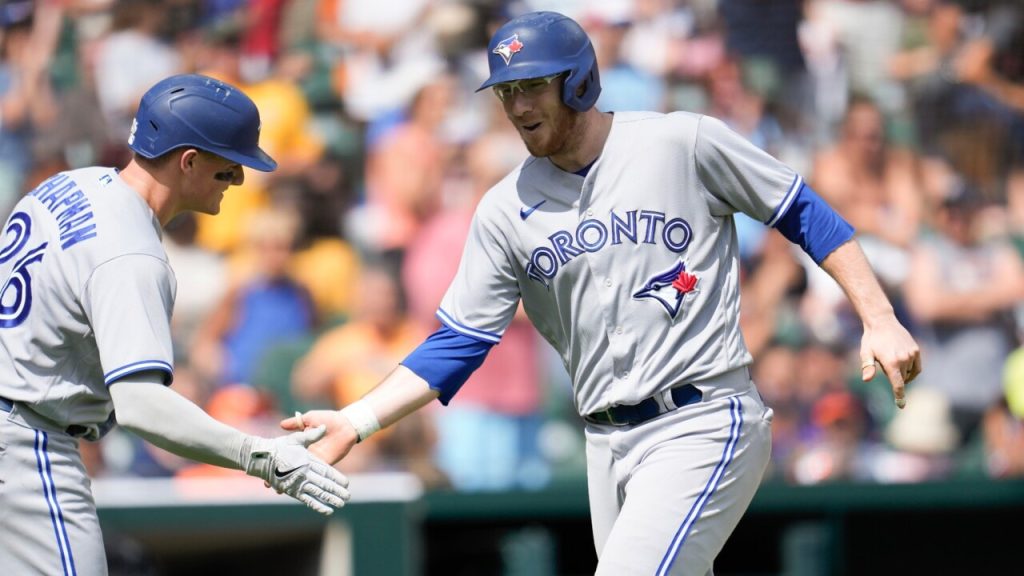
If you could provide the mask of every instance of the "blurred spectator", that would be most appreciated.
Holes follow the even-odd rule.
[[[617,12],[607,11],[598,13],[595,19],[587,28],[595,47],[602,87],[597,106],[602,110],[663,110],[666,106],[666,83],[664,77],[654,74],[647,70],[635,66],[624,57],[623,44],[630,29],[630,20],[632,16],[626,9]]]
[[[876,480],[890,482],[924,482],[946,478],[953,472],[955,455],[963,439],[954,421],[950,403],[945,394],[938,390],[914,383],[907,391],[907,406],[898,412],[886,427],[884,433],[888,445],[894,449],[879,464]]]
[[[688,78],[700,75],[709,65],[708,52],[694,49],[689,45],[698,27],[691,6],[684,6],[668,0],[625,0],[595,3],[586,9],[587,18],[579,18],[585,25],[596,29],[597,34],[591,34],[598,56],[599,66],[614,68],[617,58],[606,61],[602,58],[607,55],[601,28],[609,25],[623,28],[619,52],[624,64],[650,76],[667,79],[676,75]],[[711,55],[720,55],[724,50],[719,47]],[[664,106],[651,109],[659,110]]]
[[[292,392],[295,397],[306,402],[321,402],[333,407],[344,406],[360,397],[372,388],[426,336],[426,332],[405,314],[400,286],[393,272],[385,266],[370,262],[363,269],[358,285],[357,302],[350,320],[323,333],[316,339],[311,348],[295,365],[292,376]],[[416,472],[426,484],[433,487],[447,484],[447,479],[432,463],[435,435],[431,411],[419,411],[362,443],[338,465],[343,471],[350,472],[391,469],[404,469]]]
[[[103,80],[95,84],[100,105],[113,134],[127,134],[140,97],[147,88],[163,78],[183,71],[180,55],[163,35],[168,13],[166,3],[147,0],[117,0],[112,7],[111,30],[98,46],[95,59],[95,75]]]
[[[889,0],[811,0],[808,18],[829,40],[845,79],[844,85],[848,87],[848,93],[866,95],[887,113],[892,113],[904,107],[904,98],[900,85],[892,80],[886,69],[888,62],[900,49],[902,37],[903,12],[897,4]]]
[[[954,62],[956,75],[960,80],[977,86],[1003,103],[1019,111],[1024,111],[1024,64],[1021,60],[1020,52],[1024,47],[1024,12],[1021,6],[1005,2],[996,2],[989,13],[985,25],[985,33],[967,43]]]
[[[752,378],[766,403],[774,412],[772,427],[772,450],[770,463],[766,478],[776,480],[789,480],[791,463],[795,455],[799,452],[802,441],[805,414],[796,390],[796,379],[794,375],[798,370],[798,356],[795,348],[781,344],[773,344],[766,347],[755,356],[756,360],[752,367]]]
[[[979,217],[983,202],[976,191],[960,185],[950,191],[936,218],[937,230],[922,239],[915,248],[906,283],[906,302],[918,325],[918,335],[922,348],[922,359],[930,368],[915,382],[915,386],[932,388],[941,392],[951,405],[952,417],[958,429],[961,442],[969,442],[985,412],[1002,394],[1001,366],[1014,346],[1011,310],[1024,296],[1024,267],[1019,256],[1004,238],[987,238]]]
[[[424,330],[408,318],[404,311],[400,288],[390,269],[369,261],[364,267],[358,281],[357,299],[352,318],[320,335],[311,350],[300,360],[293,374],[293,390],[296,395],[308,400],[325,399],[330,405],[341,406],[346,405],[366,392],[379,381],[379,374],[404,357],[425,334]]]
[[[804,334],[785,334],[793,323],[792,317],[796,314],[797,293],[805,288],[805,273],[792,254],[790,243],[779,233],[770,230],[764,236],[759,247],[752,248],[749,255],[743,256],[741,247],[741,261],[744,265],[742,279],[741,316],[740,321],[745,343],[754,358],[773,341],[780,338],[791,343],[801,342]]]
[[[1021,415],[1011,412],[1003,401],[999,401],[987,410],[983,422],[983,433],[986,471],[989,477],[1000,479],[1024,477],[1024,419]]]
[[[197,229],[195,216],[191,212],[180,216],[165,228],[163,243],[177,282],[176,302],[172,323],[172,337],[178,356],[187,357],[188,349],[199,327],[221,301],[227,286],[227,276],[226,265],[222,256],[197,245],[195,239]]]
[[[279,201],[293,205],[300,215],[304,225],[300,242],[291,267],[291,275],[309,290],[317,307],[318,316],[326,322],[341,321],[351,316],[361,263],[361,259],[355,247],[346,239],[342,224],[344,214],[351,202],[351,183],[342,160],[331,154],[326,154],[293,182],[293,195],[287,199],[282,192],[288,189],[288,185],[279,185],[274,188]]]
[[[832,481],[862,481],[875,480],[875,464],[882,446],[867,435],[869,425],[866,411],[858,398],[848,391],[833,391],[820,397],[812,406],[810,420],[816,431],[816,435],[793,454],[792,479],[799,484],[815,484]]]
[[[269,210],[255,214],[249,221],[246,250],[235,255],[232,263],[233,271],[227,292],[198,328],[190,349],[190,359],[203,376],[219,385],[236,384],[250,384],[259,360],[273,346],[301,339],[311,334],[317,325],[314,306],[307,290],[288,275],[294,251],[299,224],[296,215],[283,211]]]
[[[282,47],[280,43],[281,23],[288,0],[248,0],[245,4],[242,16],[245,22],[244,33],[241,42],[243,65],[248,72],[246,76],[259,77],[267,75],[275,62],[282,52]]]
[[[349,219],[353,234],[368,251],[378,253],[385,252],[400,253],[405,250],[426,219],[433,215],[440,207],[442,182],[452,157],[451,147],[443,140],[440,129],[452,104],[453,78],[443,75],[433,79],[419,90],[408,109],[408,117],[369,144],[366,172],[366,203],[357,209]]]
[[[67,169],[79,168],[91,165],[123,165],[128,154],[127,141],[130,129],[126,125],[109,126],[98,99],[93,62],[97,45],[103,40],[82,34],[76,25],[67,20],[74,18],[81,27],[89,29],[80,23],[90,19],[55,3],[42,3],[36,12],[38,18],[46,17],[55,19],[54,34],[59,34],[57,51],[50,65],[50,74],[53,79],[53,103],[55,114],[53,121],[46,124],[46,129],[34,131],[31,153],[35,160],[25,190],[33,187],[51,174]],[[47,104],[47,98],[36,98],[38,104]]]
[[[804,342],[798,351],[797,392],[800,402],[807,406],[811,406],[824,396],[837,392],[847,392],[848,359],[844,354],[846,348],[840,345],[818,341],[811,338]]]
[[[335,49],[338,55],[335,70],[335,86],[343,101],[347,114],[361,121],[369,123],[408,106],[423,84],[439,74],[443,67],[436,43],[425,21],[431,4],[430,0],[406,0],[389,2],[387,10],[376,0],[319,0],[317,16],[317,33],[321,41]]]
[[[871,100],[855,97],[850,103],[840,128],[838,140],[831,146],[819,152],[815,158],[812,179],[813,186],[856,230],[866,255],[886,288],[893,292],[902,285],[908,266],[908,249],[912,240],[916,239],[920,219],[921,203],[916,158],[910,150],[891,146],[887,140],[886,121],[880,109]]]
[[[31,3],[14,2],[6,5],[0,13],[0,121],[0,212],[6,217],[7,212],[26,189],[26,179],[33,170],[33,139],[35,134],[50,129],[58,114],[54,95],[47,69],[53,57],[60,26],[59,13],[49,7],[36,13]]]
[[[1024,6],[1007,2],[995,2],[987,13],[984,22],[984,34],[970,40],[959,53],[953,63],[956,78],[961,82],[977,87],[993,101],[985,106],[996,119],[1006,124],[1008,154],[1011,162],[1018,163],[1024,162],[1024,60],[1021,56],[1024,52]]]
[[[890,74],[907,83],[919,142],[924,153],[944,157],[975,187],[989,199],[998,199],[1001,184],[1010,163],[1020,160],[1024,147],[1024,116],[1012,106],[1015,81],[1024,80],[1024,71],[1019,63],[1020,46],[1024,41],[1024,30],[1018,10],[1007,9],[1002,2],[992,3],[996,8],[987,14],[968,13],[959,3],[948,0],[936,0],[929,10],[928,41],[895,54],[889,64]],[[1004,67],[1008,75],[994,73],[993,64],[996,53],[1008,55],[1004,61],[1018,63]]]
[[[719,0],[719,10],[726,33],[726,45],[728,52],[739,58],[744,68],[744,73],[750,75],[754,84],[765,99],[778,107],[778,115],[786,129],[799,132],[805,130],[806,112],[812,104],[809,80],[806,63],[800,44],[798,30],[804,15],[804,0],[774,0],[770,2],[759,0]]]
[[[499,345],[494,347],[481,367],[471,375],[451,404],[437,411],[436,419],[440,435],[437,450],[438,463],[448,475],[456,488],[467,490],[498,490],[514,488],[538,488],[547,483],[550,473],[539,446],[539,435],[542,425],[542,360],[539,347],[544,345],[521,309],[506,330]],[[429,333],[440,327],[434,313],[458,267],[476,204],[485,192],[528,155],[516,133],[500,129],[485,134],[471,143],[466,154],[466,167],[473,194],[428,221],[410,246],[403,270],[403,279],[409,298],[411,316]]]
[[[211,28],[206,34],[206,43],[201,60],[201,73],[235,84],[249,95],[261,111],[261,147],[278,161],[278,169],[272,173],[247,171],[244,184],[235,187],[223,200],[220,213],[215,217],[199,214],[198,243],[207,248],[227,254],[237,248],[251,215],[271,206],[270,192],[275,181],[301,174],[315,165],[324,151],[324,143],[312,129],[310,108],[303,94],[294,81],[285,75],[294,60],[303,58],[301,53],[289,53],[276,60],[265,75],[247,75],[242,66],[241,41],[244,27]]]
[[[933,138],[942,127],[944,121],[935,115],[935,105],[943,106],[949,103],[948,95],[952,89],[948,70],[950,63],[961,46],[961,27],[963,12],[960,6],[948,0],[905,0],[910,17],[905,20],[902,49],[892,55],[886,65],[886,69],[892,78],[905,84],[909,105],[914,111],[918,140],[925,153],[935,153],[939,148]]]
[[[767,112],[762,96],[750,90],[743,75],[740,62],[732,58],[724,58],[716,67],[708,72],[705,78],[706,90],[709,98],[707,114],[720,119],[735,131],[748,139],[757,146],[774,155],[778,156],[782,147],[783,133],[776,119]]]

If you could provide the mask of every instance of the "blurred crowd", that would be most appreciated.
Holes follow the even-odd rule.
[[[851,223],[901,318],[923,346],[924,373],[908,387],[907,409],[896,411],[885,376],[860,381],[859,322],[834,282],[776,232],[740,215],[744,337],[754,355],[753,378],[775,414],[771,481],[811,484],[830,481],[915,482],[966,475],[997,478],[1024,476],[1024,5],[1014,0],[566,0],[10,0],[0,3],[0,201],[4,216],[17,198],[55,171],[97,164],[123,167],[128,157],[126,140],[137,99],[156,80],[177,72],[199,72],[243,87],[262,110],[262,146],[281,166],[274,173],[247,172],[244,185],[229,189],[218,216],[182,216],[163,236],[179,283],[174,321],[177,360],[174,386],[221,420],[254,432],[277,435],[277,420],[298,410],[341,406],[361,396],[439,325],[434,313],[459,260],[474,206],[483,193],[528,154],[491,93],[473,94],[486,75],[486,42],[498,25],[525,10],[554,9],[576,18],[594,39],[600,65],[600,110],[685,110],[713,115],[794,168]],[[339,465],[343,471],[409,470],[431,487],[464,490],[532,489],[584,477],[582,423],[573,408],[567,376],[553,353],[524,318],[519,317],[449,407],[431,406],[361,444]],[[116,429],[100,443],[82,445],[92,475],[184,476],[232,473],[185,462]]]

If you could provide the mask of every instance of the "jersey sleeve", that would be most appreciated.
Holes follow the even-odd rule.
[[[519,302],[520,293],[507,238],[501,233],[496,224],[487,222],[480,211],[486,209],[485,198],[474,217],[457,272],[441,302],[437,315],[444,324],[455,332],[489,343],[497,343],[514,316]]]
[[[708,203],[714,216],[725,216],[739,211],[772,227],[784,213],[802,186],[803,180],[794,170],[773,157],[730,129],[722,121],[704,115],[699,122],[695,146],[695,161],[698,177],[708,193]]]
[[[461,334],[445,326],[442,326],[429,337],[402,361],[403,365],[425,380],[431,388],[438,391],[440,402],[446,406],[473,372],[481,366],[493,344]]]
[[[97,267],[87,281],[82,294],[82,304],[97,343],[106,386],[132,373],[153,370],[165,373],[164,382],[169,384],[173,376],[173,351],[170,326],[175,291],[173,273],[167,263],[151,255],[133,254],[118,257]]]

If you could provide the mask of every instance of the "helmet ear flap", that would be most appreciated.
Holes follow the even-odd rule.
[[[579,68],[572,69],[565,81],[562,94],[563,102],[572,109],[579,111],[585,111],[594,106],[601,91],[597,64],[595,58],[590,60],[589,64]]]

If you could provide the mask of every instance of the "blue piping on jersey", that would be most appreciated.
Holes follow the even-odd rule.
[[[45,431],[35,430],[35,454],[37,461],[37,468],[41,480],[45,500],[46,499],[57,545],[60,554],[63,573],[67,576],[77,576],[77,572],[62,511],[60,507],[53,478],[51,463],[47,451],[48,435]]]
[[[439,392],[439,401],[446,406],[468,378],[483,362],[494,344],[474,338],[456,331],[446,325],[442,325],[400,363],[427,382],[430,388]]]
[[[788,200],[789,206],[785,211],[780,213],[775,223],[775,228],[786,238],[799,246],[819,265],[834,250],[854,237],[854,229],[809,186],[802,182],[799,191]]]
[[[158,360],[148,360],[131,363],[116,369],[104,375],[104,383],[108,386],[117,380],[129,375],[140,372],[152,370],[160,371],[166,373],[164,380],[165,385],[169,385],[173,380],[173,368],[169,363]]]
[[[768,227],[773,227],[777,224],[778,220],[788,212],[790,206],[803,185],[803,179],[798,173],[794,178],[788,191],[772,215],[765,223]]]
[[[738,398],[730,397],[730,413],[732,420],[728,439],[721,458],[712,473],[707,484],[690,509],[677,531],[656,572],[656,576],[663,576],[668,574],[696,520],[717,488],[727,467],[735,455],[735,448],[739,438],[743,420],[741,405]]]
[[[453,330],[467,336],[495,344],[499,343],[501,338],[501,334],[492,333],[468,327],[457,322],[447,313],[442,309],[439,308],[435,315],[447,326]]]

